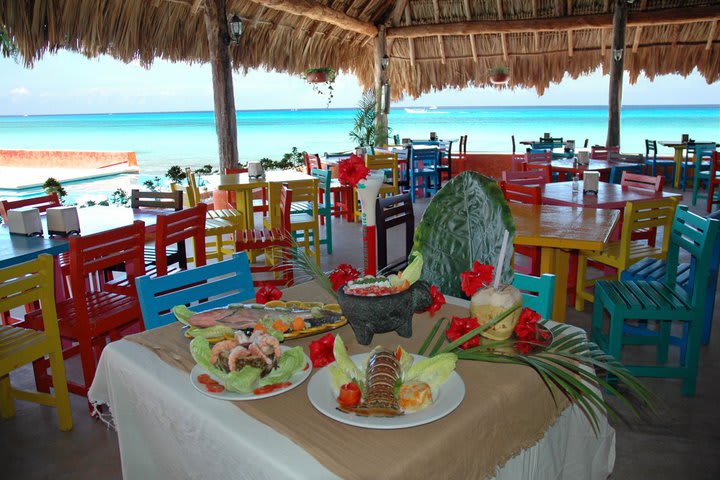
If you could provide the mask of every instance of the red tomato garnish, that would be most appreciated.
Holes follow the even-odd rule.
[[[260,395],[269,393],[275,390],[284,388],[292,385],[292,382],[282,382],[260,387],[253,390],[253,394]]]
[[[307,371],[309,369],[310,365],[309,363],[306,363],[305,368],[304,366],[303,371]]]
[[[205,387],[208,392],[217,393],[221,393],[225,390],[224,386],[218,383],[209,383],[211,384],[206,384]]]
[[[337,400],[340,405],[344,407],[351,407],[355,406],[359,404],[361,399],[361,393],[359,387],[356,383],[352,382],[341,386],[339,395]]]
[[[213,383],[217,383],[215,380],[210,377],[210,375],[206,374],[202,374],[198,375],[197,380],[198,382],[205,385]]]
[[[395,358],[399,361],[401,358],[402,354],[402,350],[400,346],[398,346],[395,351],[394,354]]]

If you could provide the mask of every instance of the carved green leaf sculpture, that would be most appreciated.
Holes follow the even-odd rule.
[[[497,266],[505,230],[509,231],[510,236],[501,279],[503,283],[512,283],[513,273],[511,262],[513,252],[512,243],[515,231],[515,226],[510,210],[496,181],[475,172],[465,171],[450,181],[437,193],[428,206],[415,233],[413,250],[423,253],[424,264],[421,279],[438,286],[444,294],[462,297],[460,274],[471,269],[474,261]]]

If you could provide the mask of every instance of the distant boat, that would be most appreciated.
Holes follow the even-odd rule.
[[[408,113],[419,114],[423,113],[427,113],[427,108],[405,108],[404,110]]]

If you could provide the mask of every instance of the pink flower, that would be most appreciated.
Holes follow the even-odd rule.
[[[350,185],[355,188],[359,182],[359,181],[367,178],[370,172],[362,158],[354,154],[353,154],[348,158],[343,160],[338,163],[339,173],[338,180],[343,184]]]
[[[273,285],[269,283],[261,283],[260,287],[257,291],[255,296],[256,302],[260,304],[264,304],[270,301],[279,300],[282,296],[282,292],[278,288]]]
[[[478,289],[488,285],[492,282],[494,267],[483,264],[476,260],[473,265],[472,270],[461,273],[461,290],[470,298]]]
[[[340,264],[331,274],[330,272],[329,278],[332,283],[332,290],[337,291],[343,285],[351,281],[356,279],[360,277],[360,272],[351,265],[347,264]]]

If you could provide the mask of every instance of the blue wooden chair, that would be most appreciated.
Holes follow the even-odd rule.
[[[143,276],[136,279],[137,292],[145,328],[150,329],[173,323],[175,318],[170,310],[176,305],[193,304],[192,310],[201,311],[225,306],[231,303],[238,303],[254,298],[254,288],[246,252],[238,252],[227,260],[160,277]]]
[[[409,187],[413,204],[415,201],[415,191],[419,188],[423,188],[425,196],[429,196],[430,192],[435,193],[440,189],[440,172],[437,168],[440,160],[440,152],[439,148],[429,148],[417,149],[413,146],[410,151],[410,162],[409,169],[410,183]],[[422,185],[417,181],[421,179],[423,180]]]
[[[668,184],[674,181],[674,177],[676,165],[674,159],[658,159],[657,154],[657,140],[651,140],[645,139],[646,151],[646,165],[650,167],[652,176],[657,176],[657,167],[659,166],[663,167],[665,179]]]
[[[623,345],[656,345],[656,365],[624,365],[636,376],[675,377],[683,379],[683,395],[694,396],[702,332],[702,320],[707,292],[706,288],[692,288],[691,293],[677,283],[680,249],[692,256],[691,264],[695,267],[691,277],[692,285],[706,285],[710,279],[710,264],[720,221],[713,219],[707,219],[689,212],[685,205],[676,210],[675,218],[670,231],[670,243],[666,263],[666,275],[664,281],[597,281],[595,288],[595,301],[592,323],[592,338],[600,347],[620,361]],[[667,366],[672,324],[676,321],[685,322],[687,330],[687,352],[677,365]],[[656,321],[656,335],[634,335],[624,329],[627,319]],[[610,323],[607,335],[603,331],[605,309],[610,313]]]
[[[521,291],[523,302],[523,306],[530,308],[540,314],[543,319],[551,319],[555,286],[555,275],[549,274],[543,274],[539,277],[515,273],[513,282],[513,286]]]
[[[716,146],[713,142],[712,144],[697,144],[694,162],[693,190],[692,195],[692,206],[696,205],[698,197],[707,198],[708,194],[699,194],[700,183],[704,183],[709,192],[710,181],[710,177],[712,170],[713,155],[716,150]]]
[[[701,344],[708,345],[710,339],[720,265],[720,235],[718,235],[714,245],[710,262],[710,277],[707,283],[707,290],[704,309]],[[646,258],[621,273],[620,280],[625,281],[663,281],[667,275],[666,262],[660,259]],[[690,263],[682,263],[677,266],[676,283],[683,288],[690,294],[692,293],[694,272]],[[683,329],[683,335],[679,337],[670,337],[670,343],[679,346],[681,350],[681,357],[684,358],[687,344],[687,329]],[[647,324],[643,323],[637,327],[625,325],[626,330],[641,334],[654,335],[655,332],[647,328]],[[720,220],[720,209],[711,214],[706,218]]]
[[[620,184],[624,172],[639,174],[644,174],[645,160],[643,154],[632,154],[610,153],[608,155],[608,161],[610,165],[612,165],[609,179],[610,183]],[[632,164],[630,165],[621,165],[617,163],[626,164]]]

